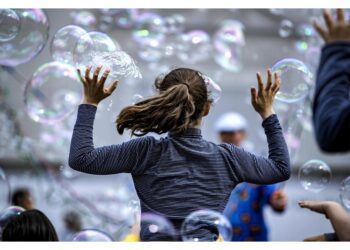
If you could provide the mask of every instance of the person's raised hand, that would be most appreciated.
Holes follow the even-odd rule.
[[[337,206],[341,206],[337,203],[332,201],[299,201],[298,203],[301,208],[307,208],[311,210],[312,211],[323,214],[327,217],[327,211],[333,207]]]
[[[279,90],[281,82],[279,77],[276,72],[273,77],[272,73],[270,69],[268,69],[267,74],[268,75],[267,80],[266,86],[264,86],[264,85],[261,74],[257,72],[258,90],[253,87],[251,89],[251,102],[254,108],[260,115],[263,119],[264,120],[274,113],[273,108],[273,103],[275,96]]]
[[[77,69],[79,77],[83,84],[84,88],[84,97],[83,104],[89,104],[97,106],[99,102],[111,95],[116,88],[118,83],[117,79],[114,81],[107,87],[104,86],[110,72],[107,68],[99,79],[100,72],[102,68],[102,64],[96,68],[96,69],[91,78],[91,66],[87,67],[85,72],[85,76],[82,75],[80,69]]]
[[[285,208],[287,204],[287,195],[281,190],[277,190],[273,192],[270,199],[270,203],[273,209],[274,209],[278,211],[283,211]]]
[[[326,25],[326,27],[322,27],[318,21],[314,20],[313,25],[316,30],[326,43],[329,43],[339,41],[349,41],[350,43],[350,22],[349,20],[345,20],[345,14],[343,9],[337,9],[336,14],[337,14],[336,18],[333,18],[330,11],[325,9],[323,14]]]

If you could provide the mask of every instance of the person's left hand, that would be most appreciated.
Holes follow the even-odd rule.
[[[103,74],[99,80],[99,74],[102,68],[102,64],[96,68],[96,69],[93,75],[93,77],[90,76],[91,66],[87,67],[87,68],[85,72],[85,76],[82,76],[80,69],[77,69],[79,77],[83,84],[84,88],[84,99],[83,103],[86,104],[90,104],[96,106],[97,106],[99,102],[111,95],[116,88],[118,83],[117,79],[111,83],[109,87],[104,87],[105,82],[110,72],[110,70],[109,69],[105,70]]]
[[[270,203],[273,209],[277,211],[281,211],[282,212],[285,208],[287,204],[287,195],[281,190],[277,190],[273,192],[270,199]]]

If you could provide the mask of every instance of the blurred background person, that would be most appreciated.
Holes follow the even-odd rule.
[[[73,237],[74,234],[82,230],[82,223],[80,215],[76,212],[72,211],[66,211],[63,215],[64,228],[63,232],[60,235],[60,239],[63,241],[71,241]]]
[[[34,209],[35,207],[35,205],[33,197],[29,188],[23,187],[19,188],[18,188],[13,192],[12,199],[12,205],[21,207],[27,210]]]
[[[224,215],[229,219],[232,225],[233,235],[232,241],[268,241],[268,229],[264,219],[263,209],[266,205],[270,205],[273,210],[280,213],[284,211],[287,203],[287,195],[280,189],[280,185],[276,184],[270,185],[256,185],[248,183],[241,183],[234,188],[224,211]],[[233,112],[230,112],[222,115],[216,123],[215,128],[222,143],[228,143],[241,147],[244,141],[247,137],[247,130],[248,124],[246,119],[241,114]]]

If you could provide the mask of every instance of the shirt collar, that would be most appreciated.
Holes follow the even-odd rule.
[[[173,138],[176,137],[193,138],[202,138],[201,131],[201,129],[195,128],[188,128],[184,133],[178,134],[173,132],[169,132],[168,135],[168,136]]]

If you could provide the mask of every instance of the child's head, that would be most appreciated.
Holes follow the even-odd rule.
[[[54,227],[50,221],[41,211],[37,210],[30,210],[23,212],[19,215],[12,218],[7,222],[3,230],[2,235],[2,240],[5,241],[58,241],[58,237],[56,231]]]
[[[124,108],[119,115],[116,122],[118,131],[121,135],[125,129],[130,129],[134,135],[143,135],[152,132],[160,134],[168,132],[183,133],[186,129],[199,125],[202,117],[208,114],[211,102],[208,98],[208,91],[201,73],[195,70],[186,68],[179,68],[171,71],[161,79],[155,80],[155,86],[159,93],[158,95],[154,96],[128,107]]]

